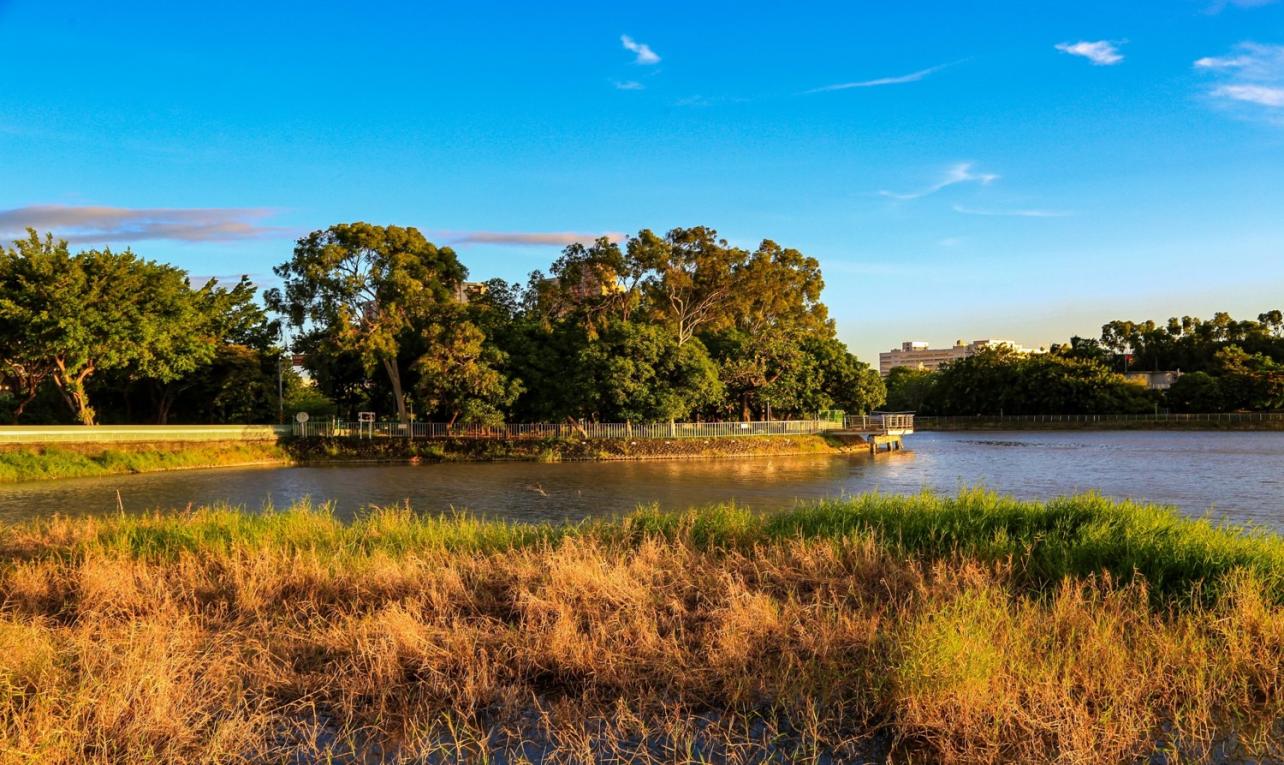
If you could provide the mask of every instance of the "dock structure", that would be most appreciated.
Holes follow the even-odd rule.
[[[896,451],[904,448],[904,436],[914,433],[914,414],[901,412],[845,416],[842,429],[830,431],[829,435],[837,438],[849,444],[866,444],[871,454],[876,454],[882,451]]]

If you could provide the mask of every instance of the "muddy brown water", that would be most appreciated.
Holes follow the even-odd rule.
[[[517,462],[219,469],[0,485],[0,522],[54,514],[116,513],[119,501],[128,512],[222,503],[257,509],[268,503],[281,507],[304,498],[332,502],[338,514],[347,518],[369,505],[408,502],[420,512],[463,510],[494,518],[533,521],[576,521],[590,516],[619,515],[649,503],[673,510],[730,500],[760,510],[784,509],[801,501],[874,491],[903,494],[929,489],[949,493],[966,486],[980,486],[1024,498],[1045,498],[1090,490],[1177,506],[1183,512],[1284,529],[1284,433],[1166,432],[985,432],[918,433],[908,438],[908,451],[871,457],[776,457],[707,460],[546,464]]]

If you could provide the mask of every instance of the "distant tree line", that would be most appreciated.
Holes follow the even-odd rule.
[[[798,417],[829,409],[864,412],[884,402],[883,380],[839,341],[820,297],[823,282],[817,260],[767,240],[752,250],[734,247],[704,226],[568,246],[546,273],[533,272],[526,283],[472,282],[451,248],[434,246],[417,229],[354,223],[333,226],[300,238],[289,260],[274,269],[282,284],[260,295],[247,278],[227,287],[214,280],[194,287],[182,270],[123,252],[88,250],[72,254],[65,243],[33,232],[0,255],[0,415],[16,422],[262,422],[300,410],[346,418],[370,409],[390,418],[472,423],[577,419],[642,422],[692,418],[721,419]],[[307,378],[295,374],[288,355],[301,354]],[[294,339],[287,350],[280,339],[286,326]]]
[[[887,376],[887,407],[940,415],[1106,414],[1151,412],[1157,409],[1178,412],[1268,411],[1284,409],[1284,315],[1275,310],[1260,314],[1257,320],[1235,320],[1226,313],[1216,313],[1211,321],[1190,317],[1172,318],[1167,323],[1115,321],[1104,324],[1100,339],[1075,337],[1045,354],[1022,355],[1000,346],[951,363],[934,372],[897,368]],[[1167,391],[1151,391],[1125,378],[1125,372],[1178,371],[1182,373]]]

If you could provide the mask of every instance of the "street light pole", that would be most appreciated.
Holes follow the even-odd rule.
[[[283,358],[286,351],[283,329],[279,328],[279,336],[281,347],[278,353],[278,424],[284,424],[283,380]]]

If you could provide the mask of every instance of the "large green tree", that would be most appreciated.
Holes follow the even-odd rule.
[[[447,416],[449,426],[459,422],[467,424],[497,425],[503,422],[507,409],[521,392],[521,384],[505,375],[500,368],[506,361],[505,354],[487,341],[486,335],[476,324],[458,317],[449,317],[455,319],[435,322],[423,331],[429,349],[415,364],[419,377],[417,390],[426,410]]]
[[[169,381],[208,360],[213,351],[193,329],[199,314],[198,304],[182,270],[139,258],[129,251],[90,250],[72,255],[64,242],[32,231],[4,253],[0,263],[0,356],[7,358],[6,369],[42,367],[78,421],[92,426],[96,416],[87,391],[86,382],[96,373],[133,367],[159,380]]]
[[[665,327],[646,323],[617,321],[608,326],[599,338],[584,347],[576,361],[578,394],[582,415],[605,421],[645,422],[681,419],[721,399],[722,388],[716,369],[699,340],[679,345],[674,334]]]
[[[295,328],[307,328],[326,335],[329,348],[358,355],[368,372],[381,366],[389,381],[399,421],[408,421],[401,349],[407,338],[431,323],[437,310],[458,301],[467,272],[450,248],[440,248],[427,240],[417,229],[356,223],[335,225],[299,239],[291,260],[273,269],[285,284],[266,293],[267,305],[284,314]]]
[[[627,243],[627,253],[634,272],[644,274],[644,288],[655,313],[670,325],[679,345],[684,345],[700,331],[716,329],[726,325],[734,315],[739,293],[738,284],[745,276],[744,269],[750,255],[747,251],[731,246],[711,228],[697,226],[692,228],[674,228],[662,237],[644,229]]]

